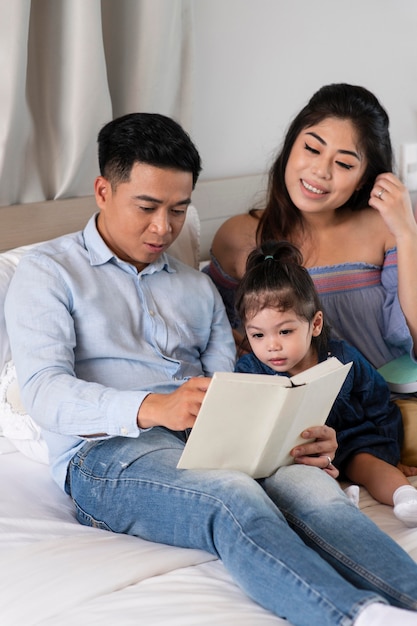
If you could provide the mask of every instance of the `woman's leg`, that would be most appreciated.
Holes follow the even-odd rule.
[[[347,580],[361,589],[368,589],[381,594],[392,605],[417,610],[417,565],[404,550],[353,505],[348,500],[336,481],[329,478],[322,470],[296,465],[281,468],[274,476],[260,481],[266,492],[283,513],[291,526],[303,540],[315,550]]]
[[[278,509],[256,481],[239,472],[220,471],[177,470],[176,465],[184,445],[174,434],[157,427],[136,439],[116,438],[94,444],[89,443],[74,457],[69,469],[69,490],[78,508],[78,517],[81,522],[171,545],[203,549],[220,557],[231,574],[251,598],[277,615],[288,619],[296,626],[319,624],[323,626],[350,625],[361,610],[371,603],[385,601],[368,584],[369,590],[360,589],[349,583],[330,565],[313,550],[291,529]],[[338,508],[351,510],[346,500]],[[320,511],[321,506],[319,497],[316,501],[316,510]]]

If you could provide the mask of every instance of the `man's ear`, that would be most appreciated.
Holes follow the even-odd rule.
[[[108,199],[111,194],[111,186],[108,180],[102,176],[98,176],[95,181],[94,186],[95,197],[97,205],[100,209],[104,208]]]
[[[312,336],[316,337],[320,335],[322,331],[324,321],[323,312],[318,310],[314,317],[312,323]]]

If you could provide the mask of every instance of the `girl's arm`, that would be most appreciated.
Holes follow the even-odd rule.
[[[369,201],[369,205],[380,213],[395,241],[394,245],[397,247],[398,271],[398,295],[401,307],[407,323],[413,342],[415,355],[417,356],[417,224],[413,213],[410,196],[407,189],[393,173],[385,173],[377,176]]]

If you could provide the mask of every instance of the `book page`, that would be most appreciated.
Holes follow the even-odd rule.
[[[279,377],[241,373],[230,373],[215,372],[177,468],[237,469],[251,474],[258,464],[274,424],[286,397],[288,390],[292,389],[290,380],[285,377]]]
[[[327,374],[311,381],[309,384],[293,388],[293,393],[287,402],[276,424],[266,445],[263,456],[265,460],[263,471],[267,470],[271,473],[281,466],[291,464],[293,460],[289,453],[293,447],[309,441],[300,437],[303,431],[313,426],[319,426],[325,423],[341,387],[352,364],[349,363],[341,367],[338,360],[339,365],[337,369],[332,368]]]
[[[271,474],[280,466],[294,461],[289,455],[290,450],[299,443],[301,432],[310,427],[325,424],[330,409],[352,364],[343,365],[335,358],[328,369],[316,366],[319,375],[315,380],[309,371],[310,383],[292,387],[292,379],[283,376],[261,375],[238,373],[215,373],[207,391],[197,418],[177,467],[181,469],[237,469],[259,479]]]
[[[308,383],[311,381],[326,375],[331,372],[335,370],[340,369],[341,364],[339,360],[335,357],[331,357],[326,360],[321,362],[310,368],[302,372],[291,377],[290,381],[291,380],[294,385],[299,385]]]

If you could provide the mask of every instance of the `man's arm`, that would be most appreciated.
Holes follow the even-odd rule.
[[[70,292],[52,265],[36,255],[31,255],[19,263],[8,292],[5,309],[7,326],[24,406],[28,412],[41,427],[52,432],[73,436],[94,436],[98,433],[136,437],[138,433],[137,418],[138,407],[149,392],[119,388],[83,379],[75,374],[75,364],[76,334],[72,308],[74,303]],[[90,326],[86,326],[85,334],[99,322],[91,316]],[[102,306],[106,311],[106,301]]]
[[[139,409],[137,416],[138,427],[142,429],[149,428],[155,426],[164,426],[169,429],[178,431],[193,427],[196,417],[198,413],[206,391],[210,382],[210,378],[200,378],[196,377],[189,380],[172,393],[166,394],[150,393],[143,401]]]

